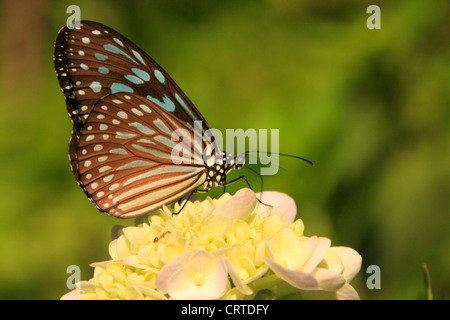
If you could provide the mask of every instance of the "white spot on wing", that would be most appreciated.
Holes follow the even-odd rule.
[[[111,175],[109,175],[103,178],[103,181],[107,183],[108,182],[112,180],[114,176],[112,173]]]
[[[109,166],[104,166],[98,169],[99,173],[102,173],[107,171],[111,169],[113,169]]]
[[[133,127],[137,129],[143,133],[148,135],[153,134],[156,132],[154,131],[146,126],[145,126],[138,122],[132,122],[134,123],[129,123],[129,126]]]
[[[127,119],[128,117],[127,113],[123,112],[124,111],[120,111],[117,113],[117,117],[118,116],[123,119]]]
[[[132,108],[132,112],[139,116],[143,116],[143,112],[135,108]]]
[[[147,106],[143,104],[140,104],[139,107],[143,110],[148,113],[151,113],[151,109]]]
[[[116,169],[117,170],[123,170],[135,168],[139,167],[150,166],[157,164],[155,162],[139,160],[138,160],[126,164]]]
[[[131,139],[135,137],[137,136],[134,134],[129,134],[118,132],[116,132],[116,134],[115,138],[118,139]]]
[[[121,154],[126,155],[128,154],[126,150],[121,148],[117,148],[115,149],[111,149],[109,152],[109,153],[114,154]]]
[[[117,38],[113,38],[114,41],[121,46],[124,47],[124,46],[123,42],[119,39]]]
[[[116,183],[112,185],[109,187],[110,192],[111,191],[112,191],[116,189],[120,186],[118,183]]]

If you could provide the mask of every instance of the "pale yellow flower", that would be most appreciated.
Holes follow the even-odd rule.
[[[285,194],[271,191],[256,195],[251,189],[242,189],[232,196],[226,193],[217,199],[208,198],[203,201],[188,202],[178,215],[172,215],[182,207],[177,203],[171,211],[166,206],[148,216],[148,222],[135,227],[122,228],[122,234],[108,245],[111,260],[94,264],[94,277],[88,281],[81,281],[80,289],[67,294],[62,298],[97,299],[247,299],[258,298],[259,292],[263,291],[273,299],[286,297],[355,299],[359,296],[349,283],[358,272],[361,264],[361,257],[353,249],[344,247],[331,247],[330,239],[314,236],[310,237],[304,236],[304,225],[301,219],[295,220],[297,210],[294,200]]]
[[[361,257],[356,251],[350,248],[342,247],[330,247],[331,242],[329,239],[315,236],[311,237],[298,236],[294,231],[289,228],[285,227],[273,236],[267,243],[269,255],[265,260],[271,269],[281,278],[296,288],[304,290],[321,290],[337,292],[342,288],[343,292],[337,298],[358,299],[356,291],[348,284],[359,271],[361,264]]]
[[[212,254],[204,250],[200,250],[196,252],[186,251],[179,255],[162,268],[159,273],[156,280],[157,290],[163,294],[167,294],[174,299],[189,299],[193,300],[216,299],[221,297],[225,292],[227,286],[228,278],[226,267],[221,256],[214,257]]]

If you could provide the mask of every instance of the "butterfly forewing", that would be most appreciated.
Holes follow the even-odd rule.
[[[100,23],[89,21],[82,21],[79,28],[70,29],[65,27],[60,30],[55,43],[55,67],[61,87],[65,94],[69,112],[74,120],[83,124],[86,115],[91,111],[94,104],[100,99],[110,94],[121,92],[135,93],[153,102],[193,127],[194,121],[201,120],[207,128],[207,123],[191,102],[166,72],[146,53],[125,37],[114,30]]]

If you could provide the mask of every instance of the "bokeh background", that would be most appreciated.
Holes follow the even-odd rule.
[[[58,31],[67,21],[66,9],[71,3],[80,6],[82,19],[99,21],[123,33],[146,51],[168,71],[213,127],[220,129],[280,129],[280,152],[306,157],[315,163],[314,168],[296,159],[282,158],[280,163],[289,170],[264,178],[264,189],[288,192],[296,201],[307,234],[331,237],[333,244],[354,247],[363,257],[363,268],[353,283],[363,299],[423,299],[422,263],[427,263],[430,272],[434,298],[450,299],[450,97],[449,2],[445,0],[371,1],[260,0],[202,1],[175,0],[153,1],[117,1],[2,0],[0,6],[0,299],[57,299],[66,292],[67,267],[74,264],[81,267],[83,280],[90,279],[93,271],[89,263],[108,259],[107,249],[113,224],[130,225],[134,223],[100,214],[86,198],[72,176],[67,155],[71,125],[53,67],[53,43]],[[381,30],[368,30],[366,8],[373,3],[381,7]],[[366,286],[368,265],[378,265],[381,269],[381,290],[369,290]],[[259,190],[259,177],[245,171],[255,189]],[[233,193],[246,184],[238,184],[228,189]],[[220,189],[210,195],[220,195]]]

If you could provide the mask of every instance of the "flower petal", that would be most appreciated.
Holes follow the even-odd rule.
[[[344,271],[342,274],[348,283],[350,282],[359,271],[361,267],[362,259],[358,252],[351,248],[347,247],[332,247],[329,249],[339,255],[341,259],[344,266]]]
[[[67,293],[60,298],[60,300],[77,300],[77,299],[81,292],[81,289],[75,289]]]
[[[280,264],[290,268],[291,269],[297,269],[302,266],[309,257],[309,254],[304,255],[308,251],[304,249],[303,242],[300,241],[292,230],[286,227],[280,230],[273,236],[267,242],[266,248],[269,254],[270,258]]]
[[[314,242],[314,247],[313,252],[311,256],[307,262],[303,267],[302,270],[309,273],[312,272],[323,259],[326,253],[329,249],[331,244],[331,240],[327,238],[314,236],[309,239],[316,239]]]
[[[265,257],[265,261],[269,266],[279,277],[293,286],[300,289],[307,290],[319,290],[321,289],[318,282],[311,274],[301,271],[294,270],[286,268],[277,263],[273,260]]]
[[[350,284],[347,283],[343,286],[336,292],[338,301],[339,300],[360,300],[360,298],[357,292]]]
[[[226,216],[231,219],[240,219],[244,220],[250,216],[255,208],[257,203],[256,195],[252,190],[248,188],[244,188],[236,192],[234,196],[233,196],[223,204],[214,210],[213,214],[217,216],[217,214]]]
[[[190,299],[194,300],[201,299],[216,299],[222,296],[225,292],[228,280],[226,267],[222,257],[216,257],[204,250],[200,250],[194,253],[192,252],[184,252],[162,268],[156,279],[156,284],[158,291],[163,293],[167,292],[172,299]]]
[[[116,239],[110,242],[109,247],[109,251],[110,255],[113,260],[118,260],[131,254],[131,252],[129,248],[129,243],[123,235],[121,235]]]
[[[167,283],[171,276],[187,262],[190,257],[193,253],[189,251],[187,251],[180,254],[163,267],[160,271],[156,279],[155,283],[159,292],[163,294],[167,294]]]
[[[230,273],[231,278],[233,281],[233,283],[240,292],[246,295],[249,295],[253,293],[253,292],[250,287],[245,284],[239,276],[237,271],[234,267],[230,260],[226,257],[224,259],[229,275]]]
[[[319,286],[323,289],[329,291],[336,291],[343,286],[346,282],[344,278],[341,274],[322,268],[318,268],[311,273],[316,279],[319,283]]]
[[[287,194],[275,191],[265,191],[256,194],[257,197],[262,203],[267,204],[272,206],[272,208],[259,203],[257,208],[258,212],[263,213],[270,210],[272,215],[278,215],[286,217],[286,223],[289,224],[293,222],[297,214],[297,208],[294,199],[287,195]]]

